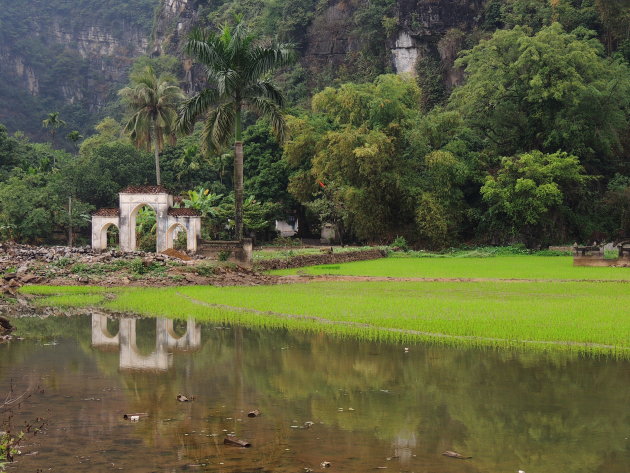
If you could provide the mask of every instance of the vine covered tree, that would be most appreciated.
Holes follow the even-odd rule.
[[[168,74],[157,76],[151,66],[147,66],[143,71],[131,75],[132,85],[119,91],[120,95],[126,103],[132,114],[125,126],[124,130],[130,137],[134,145],[140,149],[153,150],[155,159],[156,183],[161,186],[160,163],[160,152],[163,148],[166,139],[173,145],[176,141],[174,128],[177,115],[177,108],[179,104],[185,97],[182,91],[176,84],[175,78]]]
[[[179,114],[178,127],[182,132],[191,133],[198,117],[205,116],[202,134],[202,150],[207,154],[210,150],[218,152],[234,138],[235,233],[238,240],[243,239],[243,159],[242,124],[244,111],[251,111],[269,120],[277,140],[282,143],[286,137],[287,128],[283,112],[284,96],[270,78],[274,71],[293,62],[295,58],[294,50],[290,44],[281,44],[266,46],[259,44],[256,37],[248,31],[247,27],[239,20],[235,27],[223,26],[218,33],[205,30],[192,31],[183,49],[192,58],[204,66],[208,86],[183,104]]]

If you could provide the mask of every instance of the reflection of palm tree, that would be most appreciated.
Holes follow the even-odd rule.
[[[270,119],[274,131],[280,143],[285,139],[286,125],[281,109],[284,102],[284,96],[267,77],[274,71],[294,61],[294,52],[288,44],[271,47],[262,47],[255,44],[255,37],[249,33],[245,26],[240,22],[233,29],[225,25],[219,34],[199,30],[192,32],[185,46],[186,53],[205,67],[209,88],[204,89],[186,102],[180,111],[178,125],[183,132],[191,133],[198,117],[205,115],[206,119],[202,135],[202,145],[206,152],[210,149],[218,151],[234,138],[234,178],[236,239],[241,240],[243,236],[243,167],[242,112],[246,108]]]
[[[243,354],[243,326],[236,325],[233,330],[234,332],[234,363],[235,381],[234,386],[235,390],[236,408],[240,409],[244,407],[244,377]]]
[[[149,150],[153,149],[155,158],[156,176],[157,185],[161,185],[159,154],[164,145],[165,138],[173,144],[175,142],[174,127],[177,105],[184,97],[180,88],[175,84],[175,80],[172,76],[164,74],[157,76],[152,68],[149,66],[141,72],[131,76],[132,86],[123,88],[119,93],[133,114],[125,126],[125,132],[129,134],[133,142],[137,147]]]

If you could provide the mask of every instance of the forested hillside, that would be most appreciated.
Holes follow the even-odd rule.
[[[349,242],[386,242],[401,234],[420,247],[442,247],[471,243],[523,242],[529,246],[619,237],[630,232],[630,5],[627,0],[293,0],[125,0],[110,1],[30,0],[22,4],[0,0],[0,79],[0,121],[8,130],[0,134],[0,230],[2,237],[28,241],[48,241],[71,222],[74,228],[87,227],[86,214],[98,207],[115,205],[116,194],[124,185],[154,183],[155,175],[146,145],[137,150],[122,131],[128,116],[117,92],[148,65],[172,76],[187,95],[205,89],[204,70],[182,51],[192,29],[233,23],[240,17],[261,43],[290,42],[297,52],[297,63],[281,69],[274,79],[286,95],[289,140],[280,146],[269,131],[269,123],[245,115],[245,160],[246,226],[264,239],[274,218],[299,214],[303,234],[316,234],[321,223],[335,223]],[[199,127],[191,136],[181,136],[161,152],[163,183],[176,192],[189,192],[189,204],[205,209],[211,223],[205,229],[208,238],[228,238],[224,223],[233,208],[231,147],[204,155]],[[57,111],[63,122],[43,128],[42,119]],[[13,205],[15,193],[29,193],[28,204]],[[19,130],[48,146],[10,135]],[[70,196],[76,201],[70,217],[65,206]]]
[[[0,122],[6,124],[12,131],[21,130],[33,137],[44,138],[41,121],[48,112],[60,111],[71,128],[88,132],[97,119],[116,99],[116,90],[126,83],[130,65],[134,58],[145,53],[148,46],[158,0],[30,0],[26,1],[0,0],[0,79],[3,85],[0,89]]]
[[[386,72],[410,72],[416,74],[425,94],[422,100],[429,106],[445,100],[452,87],[462,81],[462,70],[452,66],[460,50],[469,48],[495,29],[524,25],[537,30],[558,20],[568,30],[583,27],[596,32],[609,54],[616,51],[630,58],[628,0],[620,0],[341,0],[106,0],[27,0],[20,2],[0,0],[0,78],[4,84],[0,91],[0,119],[11,131],[22,130],[32,137],[42,138],[45,134],[38,122],[50,111],[61,111],[70,127],[87,134],[98,119],[121,112],[116,107],[116,90],[124,84],[132,61],[141,55],[172,54],[180,59],[178,74],[186,91],[194,90],[200,77],[181,53],[181,41],[192,27],[217,25],[233,20],[234,15],[243,15],[255,32],[262,36],[295,43],[301,54],[300,66],[292,69],[284,79],[291,86],[288,96],[297,102],[335,81],[366,81]]]

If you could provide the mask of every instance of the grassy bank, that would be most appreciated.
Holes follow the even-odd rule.
[[[392,257],[384,259],[329,265],[314,266],[304,268],[272,271],[272,274],[284,275],[302,273],[314,275],[335,275],[416,278],[460,278],[505,279],[588,280],[630,280],[630,268],[592,267],[573,267],[573,257],[549,257],[524,255],[517,256],[478,258],[420,258]]]
[[[98,305],[111,310],[183,319],[192,316],[198,319],[226,323],[239,323],[252,326],[281,327],[314,330],[375,339],[383,338],[406,341],[431,339],[440,343],[488,346],[521,346],[630,356],[630,319],[627,315],[627,308],[630,304],[630,293],[627,283],[583,283],[486,282],[464,283],[442,282],[312,282],[304,284],[246,287],[117,288],[113,298],[101,299],[101,288],[27,287],[22,290],[32,294],[47,294],[37,303],[56,306],[85,306]]]

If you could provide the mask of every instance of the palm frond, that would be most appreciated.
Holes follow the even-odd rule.
[[[172,136],[177,106],[185,97],[179,88],[173,82],[172,76],[164,74],[157,78],[154,71],[150,66],[132,75],[132,86],[121,89],[118,94],[123,100],[132,114],[124,128],[125,133],[129,134],[132,141],[137,147],[149,150],[152,144],[151,135],[155,130],[156,138],[156,145],[158,149],[163,148],[164,136]]]
[[[224,103],[211,111],[204,122],[204,126],[201,133],[202,147],[203,154],[207,156],[212,152],[217,153],[228,143],[234,131],[235,113],[234,105],[231,103]]]
[[[248,100],[248,107],[261,116],[269,119],[274,134],[279,144],[283,144],[288,137],[288,127],[283,113],[279,106],[268,98],[260,97],[256,97]]]
[[[241,81],[240,76],[237,72],[231,69],[229,69],[222,71],[217,71],[215,77],[218,94],[223,97],[230,96],[233,91],[237,89]]]
[[[270,100],[282,108],[285,103],[285,98],[281,91],[277,87],[274,83],[268,80],[263,81],[258,81],[248,86],[243,92],[243,96],[246,100],[255,97],[262,97]]]
[[[223,52],[222,37],[218,36],[211,32],[199,29],[194,29],[189,35],[188,39],[184,45],[184,52],[189,56],[201,63],[207,66],[221,68],[227,65]]]
[[[177,132],[188,134],[192,133],[196,120],[210,109],[219,99],[219,93],[214,89],[204,89],[204,90],[183,103],[180,107],[176,126]]]
[[[287,43],[270,48],[260,47],[254,47],[249,53],[248,62],[248,66],[244,73],[245,77],[250,80],[257,80],[278,69],[293,64],[296,60],[296,55],[294,45]]]

